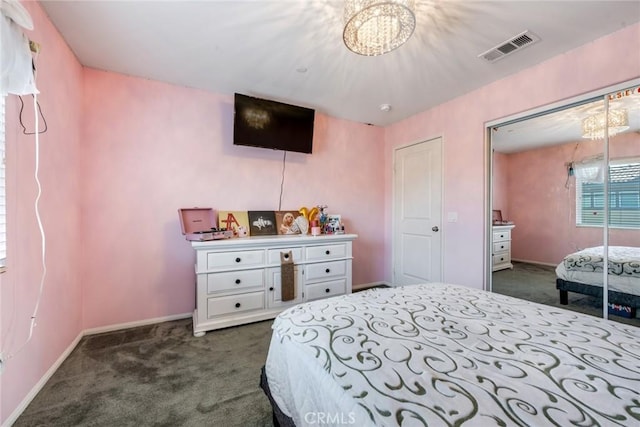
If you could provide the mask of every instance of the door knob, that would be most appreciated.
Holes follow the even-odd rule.
[[[432,231],[436,232],[440,231],[439,230],[438,226],[433,226],[432,229]]]

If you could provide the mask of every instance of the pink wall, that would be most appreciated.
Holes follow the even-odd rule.
[[[35,28],[28,36],[43,46],[37,62],[38,73],[37,84],[41,93],[38,98],[49,129],[40,136],[40,179],[42,183],[40,211],[46,235],[46,257],[47,275],[32,339],[25,345],[29,332],[30,318],[34,310],[41,278],[41,240],[34,212],[34,205],[37,189],[34,179],[34,136],[24,136],[18,121],[19,97],[12,95],[7,97],[6,130],[8,253],[6,273],[0,274],[1,328],[2,353],[7,360],[0,378],[0,422],[4,422],[12,413],[28,393],[83,329],[81,320],[80,245],[79,137],[82,95],[82,69],[72,53],[37,3],[24,3],[33,19]],[[33,106],[31,96],[24,96],[25,108],[23,119],[28,130],[33,131]]]
[[[603,141],[587,141],[583,140],[566,144],[506,155],[508,180],[507,195],[509,210],[516,225],[512,237],[512,259],[551,264],[558,264],[566,254],[588,247],[603,245],[603,228],[593,227],[575,227],[575,177],[570,178],[566,188],[567,176],[565,163],[582,160],[604,152]],[[624,133],[611,138],[610,155],[612,159],[636,156],[640,156],[640,136],[636,133]],[[640,230],[610,229],[609,235],[610,245],[633,246],[640,246]]]
[[[458,212],[457,223],[443,222],[444,249],[444,281],[482,289],[486,270],[485,254],[487,247],[484,230],[489,220],[485,211],[486,165],[485,123],[620,82],[640,77],[640,24],[635,24],[530,68],[385,128],[385,234],[386,238],[385,259],[391,260],[392,163],[394,147],[439,136],[443,136],[444,154],[444,197],[443,218],[447,219],[447,212]],[[385,279],[391,280],[391,262],[386,262]],[[462,261],[464,268],[459,268]]]
[[[31,37],[44,44],[39,63],[40,100],[50,128],[43,138],[41,174],[44,190],[41,207],[48,243],[48,274],[34,337],[19,355],[7,361],[0,383],[2,388],[0,420],[6,420],[82,329],[185,313],[193,310],[194,253],[179,232],[177,208],[205,205],[221,209],[277,209],[282,164],[281,153],[231,145],[231,97],[93,70],[83,70],[37,4],[27,3],[37,29]],[[391,163],[393,147],[442,135],[444,143],[444,212],[458,212],[458,223],[444,223],[444,280],[481,288],[484,268],[485,188],[484,122],[639,76],[639,51],[640,23],[381,130],[317,114],[314,155],[288,155],[283,209],[326,202],[330,212],[342,213],[349,231],[360,234],[354,245],[354,284],[390,279],[391,229]],[[20,136],[16,122],[15,97],[9,98],[8,120],[9,271],[0,277],[3,352],[10,355],[25,338],[41,272],[34,264],[40,255],[39,238],[31,207],[34,198],[32,138]],[[466,268],[458,268],[462,258]]]
[[[284,152],[232,145],[233,102],[232,97],[89,69],[85,69],[82,169],[83,182],[84,254],[82,280],[84,287],[84,327],[89,328],[189,312],[194,309],[194,251],[181,234],[177,212],[178,208],[198,206],[224,210],[278,210]],[[287,153],[282,209],[327,204],[330,212],[342,214],[348,231],[360,235],[354,243],[354,284],[378,281],[383,277],[384,238],[379,229],[384,208],[383,177],[379,172],[383,159],[383,129],[316,114],[313,155]]]

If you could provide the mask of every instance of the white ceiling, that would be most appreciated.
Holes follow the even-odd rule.
[[[491,135],[492,148],[496,151],[504,153],[511,153],[582,140],[582,123],[584,118],[605,111],[604,97],[598,97],[598,99],[544,114],[524,118],[520,120],[493,127]],[[640,91],[637,85],[633,85],[634,91],[629,95],[610,101],[608,108],[612,110],[626,110],[629,128],[624,133],[635,132],[640,133]]]
[[[349,51],[342,42],[342,1],[43,1],[42,5],[81,63],[86,66],[231,95],[235,92],[312,108],[330,116],[383,126],[396,122],[603,36],[640,21],[640,1],[417,1],[417,27],[411,39],[397,50],[379,57],[363,57]],[[477,56],[526,30],[535,33],[542,40],[493,63],[488,63]],[[392,104],[391,112],[380,111],[380,104]]]

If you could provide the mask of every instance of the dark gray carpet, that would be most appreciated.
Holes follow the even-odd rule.
[[[249,427],[272,426],[272,414],[267,398],[259,387],[260,369],[265,363],[271,335],[272,320],[209,332],[202,338],[193,338],[191,319],[180,320],[84,337],[17,421],[14,426],[194,426]],[[516,297],[599,316],[601,311],[595,298],[569,293],[569,306],[560,306],[553,268],[515,262],[515,269],[493,273],[494,291]],[[627,319],[612,316],[611,318],[640,326],[640,319]]]
[[[555,282],[556,278],[555,267],[518,262],[513,262],[515,268],[494,272],[492,283],[494,292],[519,298],[543,304],[575,311],[595,316],[602,317],[602,301],[598,298],[569,292],[569,304],[565,306],[559,304],[559,294]],[[630,319],[610,314],[608,319],[634,325],[640,327],[640,318]]]
[[[209,332],[202,338],[193,338],[190,319],[181,320],[84,337],[16,422],[15,426],[236,426],[272,426],[271,408],[265,395],[259,387],[260,369],[265,364],[271,333],[272,320]]]

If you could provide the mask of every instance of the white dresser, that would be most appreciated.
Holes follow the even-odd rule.
[[[493,226],[493,234],[492,245],[493,249],[492,258],[492,271],[495,271],[509,268],[513,269],[513,264],[511,262],[511,231],[516,226],[512,224],[510,225],[503,225]]]
[[[273,236],[238,238],[191,243],[196,252],[196,307],[193,314],[193,336],[203,336],[206,331],[273,318],[284,309],[301,302],[344,294],[352,292],[352,242],[358,236],[353,234],[315,236]],[[283,302],[281,298],[281,254],[290,252],[293,258],[294,265],[294,300]]]

